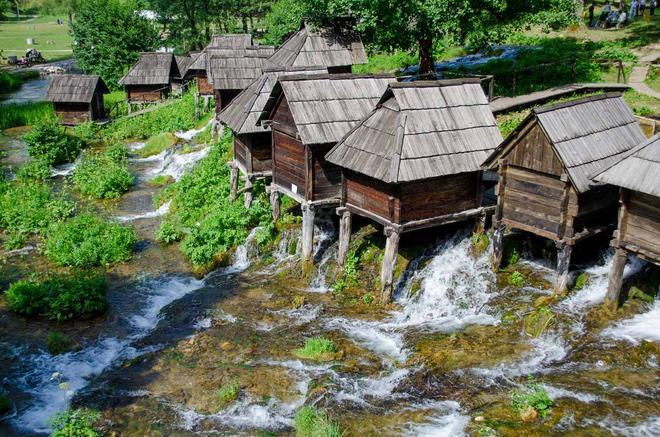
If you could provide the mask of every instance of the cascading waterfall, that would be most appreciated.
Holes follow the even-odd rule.
[[[636,345],[644,340],[660,342],[660,299],[655,299],[654,303],[649,305],[648,311],[637,315],[631,318],[619,322],[610,327],[606,328],[602,333],[603,337],[619,340],[624,340]]]

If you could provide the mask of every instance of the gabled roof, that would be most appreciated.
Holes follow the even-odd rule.
[[[580,193],[586,192],[594,185],[590,178],[594,174],[618,161],[623,154],[643,141],[645,137],[632,112],[618,93],[609,93],[579,99],[564,103],[534,109],[519,126],[497,149],[483,164],[487,167],[495,167],[497,159],[508,153],[514,145],[513,141],[527,124],[536,120],[552,145],[554,152],[565,168],[574,188]]]
[[[184,56],[175,56],[175,59],[179,73],[181,78],[185,77],[188,71],[189,66],[193,63],[196,58],[190,55]]]
[[[270,60],[275,66],[313,66],[320,65],[328,67],[346,66],[356,64],[364,64],[368,62],[365,50],[359,35],[351,31],[340,32],[325,28],[313,29],[310,25],[304,24],[301,29],[290,37],[275,51]]]
[[[345,168],[388,183],[399,183],[480,170],[482,161],[501,143],[502,138],[478,78],[453,80],[408,82],[391,84],[374,110],[339,142],[325,157],[328,161]]]
[[[597,181],[610,184],[651,195],[653,196],[660,197],[660,134],[656,134],[653,138],[648,139],[622,156],[622,158],[593,178]]]
[[[372,110],[386,89],[388,84],[396,80],[394,76],[383,75],[327,74],[325,75],[295,75],[280,77],[273,90],[260,117],[260,121],[268,119],[272,116],[279,96],[284,93],[300,138],[306,144],[336,143]]]
[[[49,86],[46,99],[52,102],[75,103],[91,103],[95,92],[106,94],[110,92],[103,80],[98,75],[84,75],[64,74],[53,76]]]
[[[271,56],[274,52],[274,47],[270,46],[253,46],[252,34],[224,34],[213,36],[210,43],[197,55],[189,67],[189,71],[208,71],[210,66],[210,58],[214,56],[237,57],[241,56],[246,48],[259,48],[264,56]]]
[[[228,126],[237,134],[255,133],[268,131],[271,129],[257,126],[257,122],[279,77],[303,73],[308,74],[326,74],[328,70],[324,67],[276,67],[264,70],[260,78],[254,81],[238,95],[219,114],[218,118],[220,122]]]
[[[255,80],[260,77],[263,69],[269,66],[268,57],[273,53],[273,47],[269,46],[257,46],[246,48],[228,56],[222,55],[214,55],[209,58],[207,70],[209,83],[213,84],[214,89],[226,89],[241,90],[247,87]]]
[[[173,54],[169,53],[151,52],[141,53],[138,61],[118,83],[125,85],[148,85],[169,84],[172,76],[179,77],[179,72]]]
[[[234,49],[239,49],[248,47],[253,45],[252,34],[221,34],[219,35],[213,35],[210,42],[209,47],[227,48]]]

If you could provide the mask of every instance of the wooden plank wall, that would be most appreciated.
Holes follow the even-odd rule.
[[[609,186],[597,187],[593,188],[585,193],[578,195],[578,200],[579,206],[574,221],[574,226],[576,233],[586,227],[590,227],[608,224],[616,224],[617,218],[619,191],[617,187]]]
[[[651,254],[654,254],[656,263],[660,263],[660,239],[658,238],[660,231],[660,198],[642,193],[631,191],[628,202],[628,215],[627,221],[624,225],[623,240],[624,244],[631,244],[640,248]]]
[[[198,72],[196,78],[198,94],[202,95],[214,95],[213,87],[208,81],[206,72],[201,71]]]
[[[397,223],[399,219],[399,202],[398,195],[391,186],[367,177],[351,172],[345,171],[346,195],[346,203],[368,211],[390,222]],[[390,208],[390,196],[393,196],[393,204]]]
[[[162,90],[162,85],[145,86],[139,85],[131,85],[126,87],[126,91],[128,95],[129,100],[134,101],[148,102],[152,102],[159,101],[166,90]]]
[[[341,190],[341,168],[326,161],[324,157],[335,144],[326,144],[324,145],[316,145],[310,148],[312,151],[313,173],[313,193],[312,200],[321,200],[335,197],[339,198]]]
[[[61,119],[63,124],[72,125],[80,124],[90,120],[90,112],[91,108],[88,104],[72,103],[55,103],[54,108],[56,116]]]
[[[291,112],[286,97],[282,95],[280,101],[276,104],[276,108],[272,118],[274,128],[283,132],[295,138],[297,135],[297,128]]]
[[[234,159],[239,163],[241,167],[249,171],[246,160],[247,152],[247,146],[245,143],[243,136],[239,135],[234,135]]]
[[[402,184],[400,188],[400,222],[405,223],[409,221],[425,219],[467,210],[478,206],[478,183],[477,172],[470,172],[422,181]]]
[[[522,137],[517,140],[518,142],[509,153],[507,156],[509,164],[557,176],[561,176],[563,169],[562,163],[555,154],[549,140],[538,124],[535,121],[526,133],[522,132]]]
[[[271,132],[265,132],[263,133],[249,134],[251,138],[252,156],[252,163],[253,171],[258,172],[271,171],[272,167],[272,157]]]
[[[278,130],[274,129],[272,134],[273,136],[273,158],[272,162],[273,170],[273,180],[275,184],[289,191],[293,191],[292,184],[297,187],[297,192],[300,196],[305,197],[306,177],[305,168],[305,146],[298,140]]]

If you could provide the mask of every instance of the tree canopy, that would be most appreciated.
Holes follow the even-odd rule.
[[[79,67],[86,73],[91,73],[100,75],[108,86],[115,89],[119,86],[118,81],[132,64],[137,60],[140,52],[154,50],[159,43],[158,32],[154,25],[146,19],[139,16],[137,2],[123,0],[85,0],[76,12],[76,19],[71,25],[73,36],[73,51]]]

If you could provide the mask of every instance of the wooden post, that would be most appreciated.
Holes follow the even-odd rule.
[[[350,242],[351,233],[352,217],[352,213],[345,208],[338,208],[337,211],[340,216],[339,246],[338,250],[337,261],[338,265],[343,266],[347,255]]]
[[[503,253],[503,241],[504,227],[500,224],[496,224],[493,229],[492,244],[493,250],[491,258],[492,266],[495,271],[499,270],[502,261]]]
[[[238,190],[238,174],[239,170],[236,164],[232,162],[230,165],[230,200],[233,201],[236,199]]]
[[[249,177],[246,177],[245,180],[244,204],[245,208],[249,209],[251,205],[253,197],[252,189],[253,185]]]
[[[281,206],[280,201],[280,196],[274,184],[272,184],[269,189],[269,193],[271,209],[272,217],[274,222],[278,222],[280,215],[280,210]]]
[[[390,303],[393,289],[393,274],[398,252],[400,236],[399,232],[393,228],[387,226],[384,230],[385,236],[387,237],[385,250],[381,268],[381,301],[384,303]]]
[[[627,252],[622,248],[617,248],[614,257],[608,279],[608,286],[605,304],[614,308],[618,308],[623,279],[623,274],[627,258]]]
[[[308,262],[312,260],[313,254],[314,225],[315,213],[315,207],[305,201],[302,205],[303,220],[302,227],[302,254],[303,262]]]
[[[196,119],[199,118],[200,114],[199,107],[199,93],[195,93],[194,99],[195,109],[195,117]]]
[[[557,279],[555,287],[555,293],[564,293],[567,289],[570,264],[572,252],[572,246],[563,242],[557,242],[556,244],[558,249],[557,258]]]

